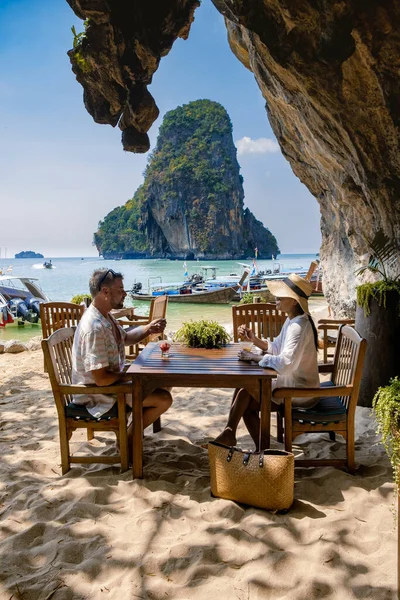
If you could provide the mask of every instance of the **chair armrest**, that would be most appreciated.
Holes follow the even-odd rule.
[[[125,320],[127,319],[120,320],[122,319],[118,320],[118,321],[121,326],[137,326],[149,324],[150,322],[147,317],[142,319],[145,319],[143,320]]]
[[[132,393],[132,386],[127,384],[121,384],[112,385],[108,386],[100,386],[79,384],[71,385],[60,385],[60,392],[63,394],[71,394],[75,395],[90,394],[107,394],[107,395],[123,393],[123,394]]]
[[[333,371],[334,363],[332,362],[328,363],[319,363],[318,365],[318,369],[319,373],[332,373]]]
[[[353,390],[353,386],[347,385],[345,386],[335,386],[324,388],[276,388],[273,392],[272,397],[281,399],[284,398],[294,398],[292,397],[301,398],[323,397],[350,396]]]
[[[341,325],[337,324],[318,324],[317,328],[320,332],[321,331],[338,330],[339,329]]]
[[[321,319],[318,321],[318,325],[326,324],[329,325],[339,325],[339,326],[343,324],[354,324],[356,320],[352,319],[348,319],[342,318],[344,319]]]

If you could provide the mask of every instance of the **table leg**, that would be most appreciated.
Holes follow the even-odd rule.
[[[132,416],[133,422],[133,467],[132,471],[133,479],[138,478],[143,478],[143,401],[143,392],[142,385],[139,379],[135,378],[133,382]]]
[[[266,449],[270,448],[270,432],[271,410],[271,401],[272,393],[271,378],[262,378],[260,384],[260,403],[261,407],[260,412],[261,442],[261,446],[260,451]]]

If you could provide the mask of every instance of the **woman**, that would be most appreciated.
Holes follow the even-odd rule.
[[[285,312],[288,316],[279,335],[272,341],[258,339],[252,330],[243,325],[239,327],[238,332],[240,336],[250,341],[264,352],[260,355],[243,350],[239,352],[239,360],[258,362],[260,366],[276,370],[278,374],[277,378],[272,383],[272,387],[320,387],[317,359],[318,339],[316,328],[309,312],[308,299],[312,291],[312,284],[294,273],[283,280],[268,282],[268,289],[276,298],[278,310]],[[215,441],[225,445],[232,446],[236,444],[236,430],[242,417],[258,451],[260,422],[259,417],[260,402],[253,397],[244,389],[240,389],[233,401],[227,424],[222,434],[217,437]],[[313,399],[293,399],[293,404],[297,406],[309,407],[315,405],[319,398]],[[277,405],[272,401],[272,410],[277,410]]]

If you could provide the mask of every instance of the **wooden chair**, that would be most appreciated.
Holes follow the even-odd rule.
[[[44,302],[40,304],[40,316],[43,340],[47,338],[54,332],[62,328],[76,326],[79,322],[83,314],[86,307],[83,305],[78,305],[73,303],[63,302]],[[47,372],[46,362],[44,365],[44,372]]]
[[[152,320],[160,318],[166,318],[166,315],[168,303],[168,298],[167,294],[162,296],[158,296],[151,300],[149,314],[148,316],[133,315],[132,320],[123,319],[119,319],[119,323],[124,327],[132,327],[149,324]],[[129,346],[129,351],[128,358],[132,358],[137,356],[139,351],[150,342],[162,339],[164,339],[164,334],[151,334],[134,347],[135,346]]]
[[[43,339],[47,338],[55,331],[61,328],[74,326],[78,324],[82,316],[86,306],[65,302],[45,302],[40,304],[40,315],[42,330],[42,335]]]
[[[341,325],[345,325],[354,326],[356,320],[352,319],[319,319],[317,327],[318,331],[321,331],[323,335],[322,339],[319,337],[319,348],[323,350],[323,362],[327,364],[328,359],[333,360],[336,348],[338,331]],[[330,332],[335,332],[335,334],[331,336]],[[328,351],[333,348],[333,353]]]
[[[76,327],[66,327],[53,332],[48,339],[42,340],[42,347],[58,414],[61,456],[62,474],[68,472],[72,463],[90,463],[121,464],[121,471],[126,471],[128,467],[128,452],[127,419],[125,395],[132,392],[130,384],[117,384],[103,387],[71,384],[72,358],[72,348],[74,335]],[[78,429],[87,429],[87,437],[89,441],[94,438],[94,431],[114,431],[119,442],[120,453],[112,456],[71,456],[69,442],[73,432]],[[84,406],[72,404],[72,395],[89,394],[96,393],[117,395],[117,403],[104,415],[99,419],[92,416]]]
[[[355,415],[367,342],[354,329],[347,325],[342,325],[339,331],[337,346],[333,363],[320,364],[320,373],[331,373],[331,380],[322,384],[320,389],[310,388],[276,388],[273,393],[273,399],[284,399],[284,405],[278,413],[278,425],[284,415],[284,438],[286,451],[292,451],[292,442],[299,434],[325,431],[329,433],[332,440],[338,432],[346,441],[346,459],[328,459],[296,460],[296,466],[346,466],[349,472],[355,472],[355,453],[354,446],[355,440],[354,427]],[[319,398],[318,402],[314,407],[306,409],[292,407],[292,397],[299,398]]]
[[[232,306],[233,332],[235,343],[239,341],[237,330],[240,325],[244,324],[248,327],[251,327],[257,337],[273,340],[279,334],[286,319],[286,315],[276,309],[276,303],[254,303],[250,304],[236,305]]]

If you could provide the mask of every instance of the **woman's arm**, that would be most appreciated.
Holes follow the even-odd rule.
[[[261,355],[257,354],[243,350],[238,353],[238,356],[239,360],[250,362],[255,362],[260,363],[263,357],[263,355]]]
[[[241,325],[238,329],[238,333],[239,337],[242,337],[248,340],[257,347],[265,351],[268,351],[268,340],[262,340],[256,336],[252,330],[245,325]]]
[[[285,340],[284,345],[279,354],[267,354],[261,357],[260,366],[275,369],[280,374],[287,374],[293,371],[297,366],[297,364],[302,351],[303,328],[297,323],[293,323],[288,330]]]

